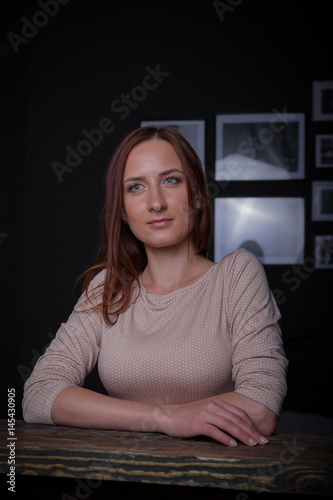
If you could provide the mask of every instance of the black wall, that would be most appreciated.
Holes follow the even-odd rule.
[[[316,133],[332,132],[332,123],[312,122],[312,81],[333,80],[331,41],[331,21],[327,2],[319,1],[307,7],[302,1],[232,0],[223,2],[226,10],[217,12],[216,2],[203,0],[155,1],[95,2],[63,1],[56,13],[46,1],[13,2],[3,14],[1,56],[1,101],[3,108],[1,124],[1,244],[1,348],[4,388],[15,387],[17,395],[17,417],[21,419],[21,403],[23,383],[35,362],[70,313],[81,290],[73,287],[79,274],[93,263],[99,228],[99,214],[103,199],[103,179],[110,156],[121,138],[139,125],[141,120],[158,119],[203,119],[206,123],[206,170],[211,182],[214,174],[215,134],[215,115],[225,113],[268,113],[275,109],[306,113],[306,174],[304,180],[215,183],[214,196],[301,196],[305,198],[306,216],[305,257],[313,256],[313,235],[318,234],[333,234],[331,223],[311,221],[311,184],[313,180],[332,180],[332,170],[314,168],[314,138]],[[306,266],[265,266],[271,288],[279,293],[283,335],[292,360],[293,379],[286,408],[329,414],[321,392],[326,391],[325,378],[331,375],[329,353],[332,346],[332,270],[317,270]],[[92,147],[75,167],[58,177],[52,167],[54,161],[65,164],[68,146],[74,150],[85,137],[82,131],[96,129],[106,117],[109,121],[99,144]],[[118,100],[143,82],[145,75],[152,69],[159,70],[158,85],[139,102],[131,102],[120,112]],[[286,271],[299,278],[297,288],[284,278]],[[88,386],[102,390],[94,373],[87,381]],[[48,5],[50,14],[37,15],[42,9],[41,4]],[[315,382],[312,400],[305,388]],[[2,399],[2,417],[6,417],[5,395]],[[28,27],[27,20],[40,26]],[[214,260],[212,244],[209,257]],[[295,348],[294,336],[299,339]]]

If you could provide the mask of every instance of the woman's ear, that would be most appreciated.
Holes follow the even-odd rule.
[[[194,193],[193,199],[193,203],[196,210],[199,211],[202,207],[202,202],[199,189],[198,191],[197,189]]]
[[[127,218],[126,213],[123,207],[122,212],[122,217],[121,215],[122,220],[126,225],[127,223]]]
[[[196,210],[200,210],[202,207],[202,199],[201,192],[196,182],[195,181],[195,185],[193,187],[192,194],[193,192],[192,197],[193,206],[194,206]]]
[[[201,208],[201,201],[198,199],[197,199],[194,204],[194,205],[196,209],[196,210],[200,210]]]
[[[200,213],[202,206],[201,202],[199,201],[201,200],[197,200],[195,201],[194,202],[194,214],[197,215]]]

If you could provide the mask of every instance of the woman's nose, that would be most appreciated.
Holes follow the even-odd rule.
[[[154,211],[158,212],[166,208],[167,204],[164,196],[162,191],[160,187],[155,187],[150,189],[148,201],[148,208],[150,211]]]

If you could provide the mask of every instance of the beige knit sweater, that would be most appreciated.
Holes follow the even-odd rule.
[[[284,353],[279,323],[280,314],[270,291],[263,266],[253,254],[241,248],[225,257],[219,263],[214,265],[195,283],[165,295],[149,294],[142,285],[137,300],[121,315],[114,326],[107,326],[100,311],[81,312],[86,309],[85,295],[81,296],[67,322],[62,324],[44,355],[39,358],[30,377],[25,383],[23,403],[23,417],[28,422],[52,424],[51,415],[52,406],[59,393],[69,386],[82,386],[87,375],[97,363],[101,381],[109,395],[116,398],[160,404],[180,404],[231,391],[235,391],[263,404],[279,415],[286,391],[286,375],[287,361]],[[92,281],[92,288],[103,282],[104,270]],[[139,290],[138,284],[134,293],[138,294]]]

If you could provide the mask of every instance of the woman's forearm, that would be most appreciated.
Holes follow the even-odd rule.
[[[276,428],[278,421],[278,415],[274,412],[264,405],[257,402],[243,395],[236,392],[232,392],[226,393],[220,396],[223,400],[228,402],[236,406],[245,411],[249,416],[259,432],[265,436],[269,436],[273,434]]]
[[[156,424],[154,418],[154,410],[156,413],[157,406],[149,404],[116,399],[81,387],[72,386],[63,390],[58,396],[53,404],[51,416],[52,422],[56,425],[63,425],[76,427],[131,431],[156,431]]]
[[[63,390],[56,399],[53,405],[51,418],[54,424],[77,427],[142,432],[161,432],[176,437],[192,437],[200,435],[205,435],[229,446],[237,446],[235,438],[250,446],[260,443],[264,445],[267,441],[266,436],[274,432],[273,421],[271,414],[275,415],[271,410],[237,393],[228,393],[186,404],[161,406],[145,403],[117,399],[80,387],[71,386]]]

